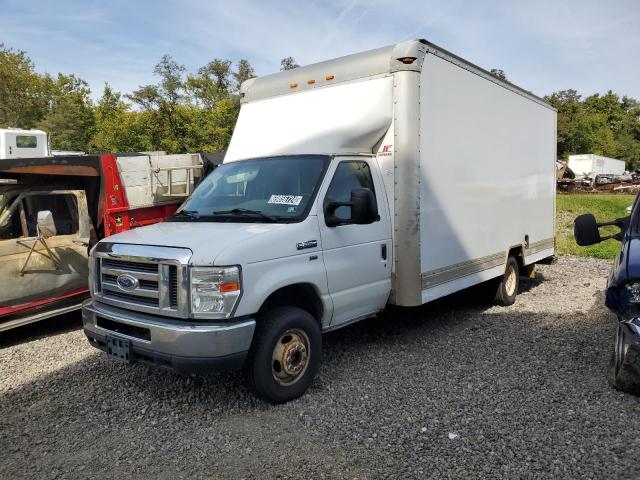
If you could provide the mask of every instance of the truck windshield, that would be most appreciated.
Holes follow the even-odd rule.
[[[282,223],[302,220],[308,213],[329,161],[331,157],[319,155],[297,155],[252,159],[222,164],[207,177],[201,183],[171,219],[173,221],[223,221],[246,222],[277,222]]]

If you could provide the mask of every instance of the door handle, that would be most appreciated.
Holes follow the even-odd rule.
[[[381,245],[381,256],[382,260],[387,260],[387,247],[386,243],[385,243]]]

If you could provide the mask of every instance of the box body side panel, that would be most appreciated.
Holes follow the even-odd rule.
[[[421,77],[420,100],[420,225],[420,264],[423,290],[450,283],[450,288],[440,289],[443,295],[470,285],[468,281],[460,281],[463,277],[477,276],[476,284],[487,279],[485,274],[499,275],[509,249],[521,245],[527,264],[527,249],[536,246],[536,254],[543,250],[553,255],[555,200],[555,111],[434,55],[427,55]]]

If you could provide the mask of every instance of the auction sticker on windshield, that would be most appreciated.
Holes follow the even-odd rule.
[[[269,205],[270,204],[292,205],[296,206],[300,204],[303,197],[302,196],[286,195],[272,195],[268,201]]]

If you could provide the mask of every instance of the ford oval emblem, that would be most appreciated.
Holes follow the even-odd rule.
[[[138,287],[138,279],[130,275],[126,274],[122,274],[118,276],[116,281],[118,286],[123,290],[130,291]]]

